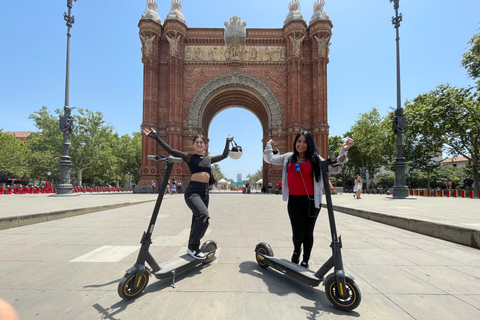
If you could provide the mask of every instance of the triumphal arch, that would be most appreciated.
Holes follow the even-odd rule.
[[[324,9],[325,0],[318,0],[314,5],[314,12],[308,24],[301,13],[299,0],[292,0],[288,6],[289,11],[282,28],[254,29],[246,28],[247,23],[237,16],[227,18],[222,28],[189,28],[182,12],[182,3],[178,0],[171,1],[171,10],[163,23],[157,12],[157,2],[148,0],[146,9],[139,23],[139,34],[142,44],[142,60],[144,68],[143,119],[142,128],[155,128],[159,135],[174,149],[193,152],[192,141],[194,135],[201,133],[208,137],[210,123],[219,112],[230,107],[241,107],[250,111],[259,119],[263,132],[263,144],[273,137],[282,152],[292,149],[294,137],[302,129],[309,130],[313,135],[321,155],[327,154],[328,144],[327,99],[327,69],[332,23]],[[159,182],[165,166],[146,159],[148,154],[166,154],[154,141],[143,136],[141,178],[139,185],[150,185],[152,180]],[[263,163],[263,177],[264,185],[271,181],[274,186],[281,178],[281,168]],[[187,164],[175,164],[172,174],[186,184],[191,179]]]

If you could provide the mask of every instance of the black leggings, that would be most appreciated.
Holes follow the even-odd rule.
[[[192,218],[190,234],[188,244],[188,248],[191,250],[200,251],[200,239],[204,236],[209,224],[209,214],[208,210],[209,198],[208,183],[197,182],[192,180],[185,191],[184,198],[186,203],[193,213]],[[202,221],[207,218],[206,222]]]
[[[315,225],[320,209],[314,208],[314,201],[308,199],[308,196],[301,196],[289,195],[287,208],[292,228],[292,238],[294,246],[294,251],[299,254],[301,253],[301,248],[303,243],[303,261],[308,262],[313,247],[314,239],[313,233],[314,231]]]

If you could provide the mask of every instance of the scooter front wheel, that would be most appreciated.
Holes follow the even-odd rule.
[[[342,299],[337,291],[337,282],[334,276],[325,284],[325,292],[329,301],[338,309],[346,311],[350,311],[356,308],[360,304],[361,300],[361,294],[359,288],[353,280],[347,278],[345,279],[347,296]]]
[[[204,261],[203,259],[203,264],[207,264],[211,262],[215,256],[217,248],[217,246],[215,242],[211,240],[209,240],[203,244],[201,248],[201,250],[207,257]]]
[[[133,273],[129,273],[125,274],[123,278],[120,281],[118,287],[118,293],[121,298],[126,299],[131,299],[136,297],[141,294],[146,287],[148,283],[149,279],[149,272],[145,272],[136,283],[134,283],[136,274],[134,271]]]

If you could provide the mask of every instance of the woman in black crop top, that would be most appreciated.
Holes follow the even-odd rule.
[[[211,175],[211,164],[218,162],[226,158],[229,152],[229,143],[234,139],[227,136],[223,154],[211,157],[205,156],[206,140],[203,135],[196,135],[193,140],[194,153],[192,154],[173,149],[159,137],[155,130],[152,127],[151,130],[145,128],[143,131],[145,135],[156,140],[163,149],[173,156],[181,158],[187,163],[191,173],[191,180],[185,191],[184,197],[186,203],[193,213],[192,218],[190,235],[188,245],[187,253],[197,259],[205,259],[205,255],[200,250],[200,241],[207,229],[209,224],[209,214],[208,210],[209,198],[209,192],[208,188]]]

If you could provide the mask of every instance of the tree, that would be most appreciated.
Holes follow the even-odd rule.
[[[4,134],[0,129],[0,173],[10,177],[18,177],[22,176],[25,172],[26,156],[27,151],[25,142],[20,140],[9,134]]]
[[[48,179],[48,172],[51,172],[51,179],[58,180],[59,176],[59,160],[62,153],[62,143],[63,141],[62,134],[59,128],[59,119],[50,114],[46,106],[42,106],[40,110],[35,112],[28,117],[35,122],[35,126],[40,131],[32,133],[27,139],[27,146],[29,150],[29,155],[27,159],[28,167],[28,171],[31,177],[36,180],[43,181]],[[54,111],[59,115],[61,110]]]
[[[412,107],[417,117],[426,124],[421,127],[422,133],[425,137],[429,137],[431,141],[442,141],[445,147],[445,151],[451,156],[456,156],[460,155],[470,160],[473,168],[474,184],[475,196],[478,196],[479,184],[479,171],[478,171],[480,152],[480,92],[471,87],[469,88],[456,88],[447,84],[438,86],[436,89],[421,95],[414,99]]]
[[[73,132],[70,136],[71,145],[69,151],[72,163],[72,173],[77,175],[77,185],[81,186],[84,176],[91,181],[103,183],[113,181],[116,173],[119,177],[121,172],[117,170],[117,158],[124,155],[117,147],[118,143],[114,131],[114,127],[106,124],[101,113],[79,108],[74,116],[75,122]],[[58,178],[59,172],[59,160],[62,153],[62,134],[59,129],[59,123],[58,118],[50,114],[47,107],[43,106],[40,110],[33,113],[29,118],[33,120],[39,132],[31,134],[27,140],[30,153],[28,160],[30,173],[37,179],[42,180],[47,178],[47,172],[51,172],[53,178]],[[57,115],[61,115],[61,110],[54,110]]]
[[[449,165],[445,165],[440,167],[435,170],[434,175],[436,182],[437,186],[444,188],[449,187],[443,182],[452,181],[454,187],[463,185],[464,180],[470,177],[468,170],[463,168],[457,168]]]
[[[358,170],[364,170],[369,173],[370,179],[372,179],[382,166],[389,165],[394,157],[394,136],[391,130],[391,121],[386,117],[382,118],[375,107],[370,111],[360,115],[357,121],[345,135],[345,137],[350,137],[354,139],[355,143],[349,150],[348,156],[350,164]]]
[[[256,172],[253,174],[247,174],[247,176],[246,177],[250,184],[250,186],[254,186],[256,189],[256,182],[263,178],[263,164],[260,169]]]
[[[222,179],[223,179],[227,180],[224,175],[221,171],[221,169],[219,165],[217,164],[213,164],[212,167],[212,173],[215,178],[215,179],[217,182]]]
[[[432,135],[428,133],[429,131],[430,123],[424,120],[419,111],[425,101],[424,97],[418,96],[416,102],[408,100],[405,104],[405,112],[408,124],[408,129],[405,135],[404,144],[404,154],[407,160],[409,171],[414,170],[418,170],[427,173],[427,188],[430,189],[431,176],[435,169],[439,167],[441,163],[433,159],[441,157],[443,142],[443,135]]]
[[[123,165],[122,171],[127,175],[127,187],[131,189],[132,180],[137,182],[140,178],[141,159],[142,145],[142,137],[140,132],[134,132],[131,137],[127,135],[122,136],[123,141],[127,140],[124,145],[122,149],[122,155],[125,161]]]
[[[83,171],[91,169],[93,171],[86,174],[92,176],[91,172],[100,173],[104,181],[108,181],[108,176],[112,176],[111,166],[106,163],[112,162],[112,157],[116,153],[111,151],[114,140],[113,134],[114,126],[106,125],[103,117],[103,113],[99,112],[94,112],[87,109],[78,108],[78,114],[74,115],[75,121],[75,125],[73,133],[70,138],[71,142],[70,154],[72,159],[72,170],[77,173],[77,185],[82,186]]]
[[[395,178],[393,173],[381,173],[377,175],[376,175],[375,179],[376,183],[379,188],[387,189],[394,186],[395,182]]]
[[[463,54],[463,58],[461,61],[462,66],[467,69],[467,72],[471,78],[475,80],[480,78],[480,32],[472,36],[468,43],[470,47],[468,51]],[[477,86],[480,87],[480,80],[477,81]]]

